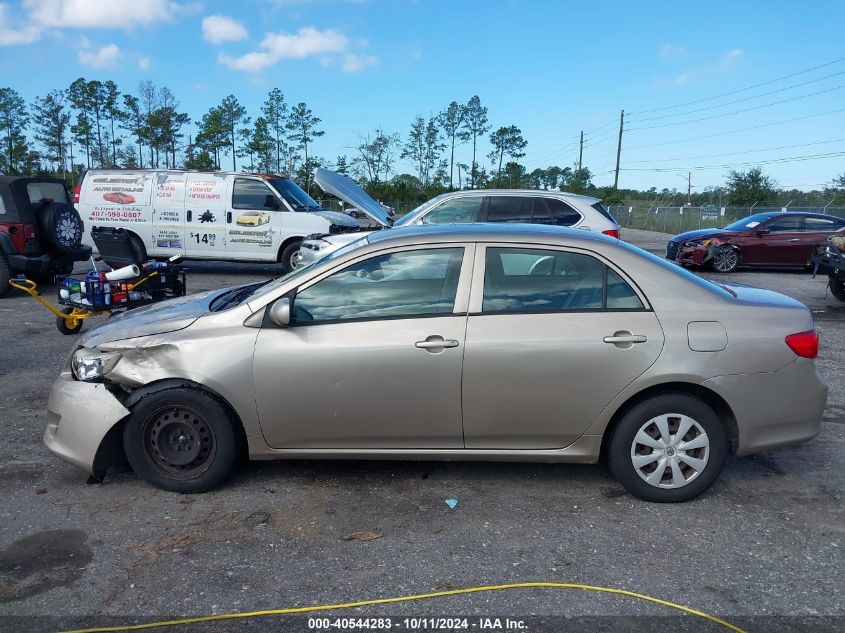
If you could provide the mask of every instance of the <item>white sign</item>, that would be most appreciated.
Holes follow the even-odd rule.
[[[720,210],[720,215],[723,216],[725,215],[726,208],[725,207],[721,207]]]

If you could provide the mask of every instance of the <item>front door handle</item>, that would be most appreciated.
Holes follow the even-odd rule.
[[[188,223],[192,221],[192,212],[191,210],[187,210],[186,215]]]
[[[790,243],[799,242],[800,240],[800,238],[793,238],[789,240]]]
[[[427,337],[424,341],[418,341],[414,344],[417,348],[429,350],[441,350],[447,348],[453,348],[458,347],[459,341],[452,339],[444,339],[443,337],[436,335]]]
[[[641,335],[616,333],[612,336],[606,336],[602,339],[605,343],[614,344],[625,344],[644,343],[648,341],[647,336]]]

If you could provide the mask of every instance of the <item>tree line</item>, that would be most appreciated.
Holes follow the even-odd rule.
[[[354,177],[380,200],[418,202],[452,189],[498,187],[564,190],[595,195],[610,203],[681,196],[676,189],[639,191],[596,187],[589,167],[553,165],[528,171],[518,160],[525,156],[527,142],[516,124],[494,126],[478,94],[462,104],[454,100],[436,114],[414,116],[405,135],[377,128],[362,136],[344,153],[332,160],[313,154],[313,142],[325,134],[321,120],[305,102],[290,103],[279,88],[271,89],[254,117],[231,93],[195,121],[180,108],[180,102],[168,87],[143,80],[133,93],[121,91],[115,82],[78,78],[66,88],[53,90],[29,104],[11,87],[0,87],[0,173],[56,175],[73,184],[86,168],[181,168],[203,170],[239,169],[252,172],[289,174],[310,192],[314,169],[323,166]],[[777,183],[757,168],[729,172],[725,185],[694,193],[689,200],[696,203],[750,204],[779,196]],[[845,174],[821,192],[845,200]],[[399,160],[411,165],[413,174],[398,170]],[[491,150],[483,157],[478,146],[486,139]]]

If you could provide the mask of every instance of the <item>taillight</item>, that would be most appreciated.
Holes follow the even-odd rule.
[[[818,354],[819,340],[818,334],[814,328],[808,331],[791,334],[785,337],[785,341],[789,348],[797,355],[804,358],[816,358]]]
[[[621,239],[621,233],[619,229],[609,229],[611,230],[606,230],[602,232],[604,234],[617,239]]]
[[[80,197],[81,188],[81,184],[80,184],[75,187],[74,195],[74,199],[73,202],[75,205],[79,203]]]
[[[33,224],[23,224],[24,239],[29,240],[35,238],[37,234],[36,229],[37,225]]]

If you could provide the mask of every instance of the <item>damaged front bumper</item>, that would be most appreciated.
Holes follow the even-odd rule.
[[[95,474],[95,465],[98,451],[106,436],[113,427],[130,413],[106,387],[103,383],[91,383],[74,380],[70,372],[65,369],[52,387],[48,402],[48,421],[43,438],[44,442],[48,449],[63,460],[81,468],[91,474]]]

